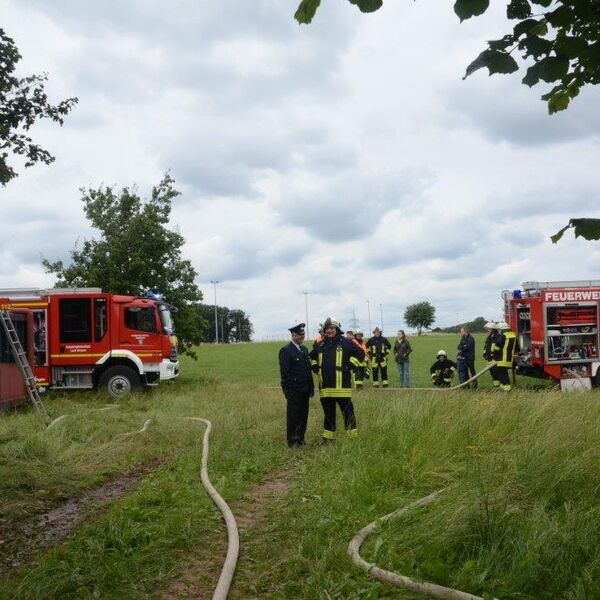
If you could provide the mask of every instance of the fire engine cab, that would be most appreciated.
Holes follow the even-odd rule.
[[[32,367],[38,386],[65,389],[105,388],[113,397],[125,394],[140,386],[156,386],[161,381],[177,377],[179,370],[177,343],[169,306],[160,295],[150,293],[145,297],[106,294],[97,288],[57,289],[44,290],[30,289],[0,289],[0,306],[4,309],[30,309],[33,315],[34,358]]]
[[[520,350],[516,362],[517,371],[530,375],[550,377],[560,382],[562,389],[586,389],[600,385],[600,367],[598,330],[600,299],[600,280],[586,281],[524,282],[521,289],[503,292],[505,312],[505,318],[517,336]]]

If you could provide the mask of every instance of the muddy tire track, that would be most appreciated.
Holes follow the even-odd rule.
[[[73,497],[45,513],[31,517],[29,521],[5,524],[0,530],[0,576],[6,574],[9,570],[26,564],[40,551],[53,547],[70,536],[79,524],[91,517],[96,517],[100,511],[137,486],[147,474],[157,470],[165,460],[161,458],[155,458],[138,465],[129,471],[112,477],[99,487],[88,491],[78,497]]]

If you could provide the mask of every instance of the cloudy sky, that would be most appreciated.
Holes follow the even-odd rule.
[[[292,17],[297,0],[158,0],[0,0],[1,26],[14,38],[22,54],[21,74],[48,71],[48,91],[53,102],[75,94],[80,102],[63,127],[39,123],[32,137],[56,155],[55,164],[26,169],[0,193],[0,287],[52,286],[54,279],[43,273],[39,258],[66,259],[77,241],[94,235],[83,215],[79,187],[101,185],[136,186],[145,196],[169,169],[183,195],[175,201],[172,223],[186,238],[185,256],[193,262],[208,303],[214,301],[210,280],[218,280],[218,303],[247,310],[255,326],[257,340],[280,334],[295,320],[304,318],[307,298],[311,334],[317,322],[332,313],[347,327],[354,313],[364,329],[380,323],[390,335],[401,325],[405,305],[425,299],[436,305],[437,325],[447,326],[479,316],[500,318],[500,292],[530,280],[600,279],[600,245],[567,237],[556,246],[548,238],[571,217],[600,215],[597,192],[600,187],[600,89],[585,89],[568,112],[550,117],[539,97],[546,90],[520,85],[521,75],[488,77],[482,70],[463,82],[464,67],[484,48],[484,42],[508,32],[501,1],[486,16],[459,24],[450,3],[387,1],[379,12],[364,16],[345,0],[325,0],[312,26],[298,26]]]

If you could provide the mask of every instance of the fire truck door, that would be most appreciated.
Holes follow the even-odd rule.
[[[161,339],[157,312],[154,304],[134,305],[122,305],[121,310],[119,328],[119,347],[133,352],[144,362],[161,362]]]

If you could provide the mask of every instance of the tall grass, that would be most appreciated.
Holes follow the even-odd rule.
[[[267,474],[287,479],[288,492],[266,498],[259,508],[266,518],[242,531],[243,558],[235,582],[234,597],[315,598],[379,598],[408,596],[355,570],[346,555],[346,545],[356,531],[374,519],[438,488],[448,489],[434,504],[381,527],[362,549],[364,557],[388,569],[490,597],[591,599],[600,597],[599,440],[600,407],[596,392],[571,394],[524,389],[508,395],[490,390],[438,393],[422,391],[394,392],[367,390],[354,396],[360,436],[354,440],[340,433],[334,445],[316,446],[322,427],[322,412],[317,399],[311,401],[307,447],[294,453],[286,448],[284,400],[277,388],[276,344],[200,347],[200,363],[185,363],[181,381],[122,401],[119,409],[99,412],[106,399],[91,394],[53,395],[45,404],[53,416],[67,412],[68,417],[49,431],[42,429],[32,412],[22,411],[0,420],[0,517],[5,531],[12,523],[28,519],[144,461],[160,456],[163,465],[110,507],[98,512],[61,545],[39,553],[33,563],[12,571],[0,583],[0,598],[144,598],[157,596],[191,566],[199,570],[196,583],[208,596],[218,574],[225,532],[219,514],[198,484],[201,426],[182,420],[183,416],[203,416],[214,421],[209,468],[213,482],[234,509]],[[414,341],[413,380],[429,384],[429,360],[441,346],[450,352],[446,337]],[[122,435],[138,430],[147,419],[153,420],[146,434]]]

